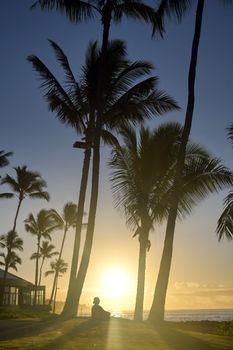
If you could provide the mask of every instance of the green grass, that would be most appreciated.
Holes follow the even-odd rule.
[[[51,316],[48,311],[37,311],[29,309],[20,309],[17,307],[0,307],[0,320],[7,319],[15,319],[42,318],[50,318]]]
[[[119,319],[115,319],[97,324],[90,323],[90,320],[83,318],[77,318],[70,320],[57,319],[35,320],[14,320],[0,321],[0,349],[47,350],[140,350],[142,349],[149,350],[214,350],[233,349],[233,337],[218,334],[219,323],[208,322],[172,323],[167,323],[155,329],[151,327],[148,323],[136,323],[129,320]]]

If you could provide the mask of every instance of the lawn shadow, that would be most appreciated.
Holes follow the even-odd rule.
[[[171,349],[178,350],[213,350],[213,346],[212,346],[205,341],[201,340],[190,334],[188,334],[184,331],[175,328],[172,325],[164,323],[165,324],[157,325],[156,330],[163,341],[170,346],[171,346]]]
[[[96,322],[90,319],[84,320],[80,323],[74,324],[70,330],[64,330],[64,334],[60,328],[59,330],[61,334],[55,339],[42,346],[37,348],[39,350],[51,350],[77,348],[82,349],[82,344],[85,349],[90,347],[95,346],[94,341],[100,337],[105,340],[105,332],[107,335],[109,321]],[[104,350],[105,346],[101,347],[101,349]],[[104,334],[102,333],[104,328]],[[100,330],[101,327],[101,332]]]
[[[26,337],[37,335],[39,333],[44,331],[51,326],[58,325],[60,321],[58,318],[52,318],[54,319],[42,320],[0,320],[0,341],[7,340],[11,340]]]

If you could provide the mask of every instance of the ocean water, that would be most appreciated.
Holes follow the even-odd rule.
[[[228,321],[233,320],[233,309],[202,309],[200,310],[167,310],[165,313],[165,320],[168,321],[207,321],[205,320],[212,321]],[[134,318],[133,317],[133,312],[131,311],[127,311],[123,312],[114,312],[110,315],[117,317],[120,317],[130,319]],[[145,313],[144,311],[144,319],[147,319],[148,314],[147,310]]]

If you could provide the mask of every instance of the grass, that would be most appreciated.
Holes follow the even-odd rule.
[[[48,311],[37,311],[30,309],[21,309],[17,307],[0,307],[0,320],[7,319],[30,319],[37,318],[44,319],[49,317],[50,319],[51,317],[51,316]]]
[[[216,322],[181,322],[179,323],[167,322],[163,325],[154,329],[147,323],[136,323],[129,320],[113,318],[109,321],[103,322],[99,324],[94,324],[87,318],[76,318],[69,320],[62,320],[59,316],[58,318],[36,319],[0,320],[0,349],[47,350],[139,350],[143,349],[148,350],[213,350],[233,349],[233,337],[218,334],[220,323]]]

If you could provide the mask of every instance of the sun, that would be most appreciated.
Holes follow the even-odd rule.
[[[126,271],[119,267],[111,267],[103,273],[102,280],[102,288],[104,292],[104,294],[110,298],[117,298],[125,296],[129,294],[131,289],[131,283],[129,275]]]

